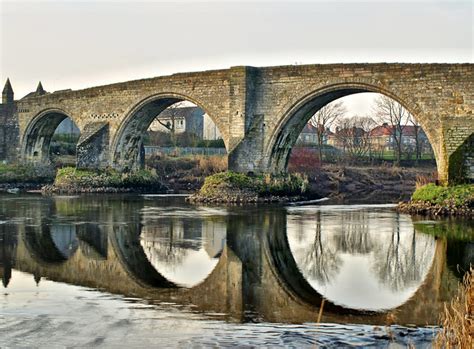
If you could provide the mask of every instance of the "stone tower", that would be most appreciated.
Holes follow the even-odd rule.
[[[18,159],[19,133],[17,107],[14,98],[14,93],[9,79],[7,79],[2,94],[2,102],[0,105],[0,161],[13,162]]]
[[[14,93],[9,79],[8,77],[2,92],[2,104],[12,104],[14,101]]]

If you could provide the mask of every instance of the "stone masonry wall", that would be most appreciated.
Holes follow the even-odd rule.
[[[19,129],[18,125],[16,105],[14,104],[0,104],[0,161],[12,162],[16,161],[18,157],[19,135]]]

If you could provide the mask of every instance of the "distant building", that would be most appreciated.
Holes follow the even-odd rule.
[[[299,145],[318,145],[319,143],[319,136],[317,131],[318,131],[316,127],[310,123],[307,123],[301,132],[297,140],[296,144]],[[328,137],[331,133],[331,131],[327,130],[325,131],[323,135],[323,139],[322,144],[328,144]],[[323,125],[319,125],[320,129]]]
[[[328,133],[328,139],[327,144],[339,149],[344,149],[349,144],[355,145],[356,144],[363,139],[364,136],[366,136],[366,132],[362,128],[356,127],[343,128],[337,127],[334,133]]]
[[[386,150],[393,150],[396,148],[396,144],[394,136],[398,130],[396,130],[395,126],[391,126],[386,123],[382,125],[377,126],[370,131],[372,148],[379,151]],[[416,128],[413,126],[404,126],[402,130],[402,145],[405,149],[408,147],[414,149],[416,145]],[[424,131],[420,127],[418,130],[418,139],[422,152],[430,151],[431,147]]]
[[[207,113],[206,112],[203,116],[203,139],[206,140],[214,140],[221,139],[222,137],[220,132],[217,126]]]
[[[160,113],[152,123],[148,130],[157,132],[170,132],[170,129],[174,126],[175,133],[178,134],[186,132],[195,134],[197,137],[208,140],[220,139],[221,135],[215,124],[212,120],[201,108],[193,106],[194,107],[189,107],[169,108]]]

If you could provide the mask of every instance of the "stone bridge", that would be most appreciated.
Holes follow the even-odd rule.
[[[64,118],[70,117],[80,129],[81,135],[77,147],[77,166],[83,168],[101,168],[112,166],[120,170],[135,169],[140,163],[139,147],[144,133],[154,118],[167,107],[179,101],[190,101],[202,108],[215,122],[221,133],[228,152],[229,169],[241,172],[285,172],[291,148],[305,124],[318,109],[337,98],[361,92],[377,92],[390,97],[402,104],[420,123],[433,147],[437,162],[439,181],[447,183],[474,177],[474,113],[474,70],[472,64],[395,64],[342,64],[283,66],[259,68],[242,66],[221,70],[187,73],[119,83],[76,91],[68,90],[46,93],[40,84],[36,91],[17,101],[13,97],[13,91],[8,80],[3,93],[3,100],[0,110],[0,121],[3,131],[0,147],[0,158],[43,163],[48,160],[49,146],[54,130]]]

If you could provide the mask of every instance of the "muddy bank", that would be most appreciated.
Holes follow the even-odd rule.
[[[415,189],[417,177],[433,177],[433,168],[401,168],[381,166],[377,167],[347,166],[326,165],[321,168],[307,175],[308,184],[304,195],[269,195],[265,197],[258,197],[252,192],[237,190],[226,192],[224,200],[228,202],[281,202],[316,199],[326,197],[330,197],[332,202],[343,203],[347,202],[356,203],[385,203],[389,202],[396,203],[409,200]],[[84,175],[69,169],[63,171],[53,185],[53,180],[41,183],[0,183],[0,192],[17,188],[21,191],[36,190],[43,188],[43,193],[191,193],[197,193],[204,184],[206,176],[212,175],[212,170],[199,172],[193,167],[169,167],[163,172],[154,169],[155,175],[129,179],[124,183],[122,178],[117,179],[117,175],[99,176],[90,174]],[[218,197],[200,198],[195,194],[190,200],[205,202],[222,202]]]
[[[397,203],[403,200],[409,200],[416,187],[416,181],[418,177],[433,178],[434,168],[405,168],[381,166],[377,167],[349,166],[325,165],[325,166],[306,175],[309,183],[305,198],[314,199],[325,197],[329,197],[338,203],[347,200],[354,202],[360,201],[364,202],[383,203],[388,202]],[[178,170],[161,177],[163,183],[175,193],[190,193],[197,192],[204,184],[205,176],[198,175],[195,171],[188,171]],[[248,195],[245,193],[238,193],[238,195]]]

